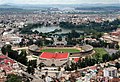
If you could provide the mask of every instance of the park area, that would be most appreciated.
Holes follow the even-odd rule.
[[[107,54],[109,53],[103,48],[94,48],[95,53],[94,56],[96,59],[103,59],[103,57],[106,53]]]
[[[80,52],[80,50],[76,49],[43,49],[39,52],[66,52],[71,53]]]
[[[95,52],[101,54],[99,55],[108,54],[106,50],[103,48],[94,48]]]

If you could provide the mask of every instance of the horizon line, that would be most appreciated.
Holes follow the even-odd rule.
[[[98,4],[109,5],[116,4],[120,4],[120,3],[66,3],[68,4],[64,3],[1,3],[0,5],[7,5],[11,4],[24,5],[72,5],[76,4],[77,5],[82,5],[80,4],[84,5],[86,4],[93,5]]]

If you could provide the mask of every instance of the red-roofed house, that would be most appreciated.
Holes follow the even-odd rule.
[[[90,66],[89,69],[94,71],[98,69],[97,68],[96,66]]]
[[[120,78],[114,78],[110,79],[110,81],[108,82],[120,82]]]
[[[4,59],[4,63],[6,64],[10,63],[11,64],[15,63],[13,60],[9,59]]]
[[[74,62],[77,63],[80,59],[81,58],[74,58]]]
[[[3,55],[1,55],[0,58],[0,60],[7,59],[7,56]]]
[[[7,74],[12,73],[12,70],[14,70],[13,65],[15,62],[14,60],[10,59],[6,56],[5,55],[1,55],[0,58],[0,70],[3,71],[4,70]]]

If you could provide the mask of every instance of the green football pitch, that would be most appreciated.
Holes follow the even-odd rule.
[[[80,50],[74,49],[44,49],[40,51],[43,52],[68,52],[69,53],[80,52]]]

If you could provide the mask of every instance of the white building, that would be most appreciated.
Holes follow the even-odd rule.
[[[22,38],[14,34],[5,34],[7,35],[3,35],[2,38],[3,41],[12,43],[13,44],[19,44],[21,42]]]
[[[108,67],[110,68],[106,68],[102,71],[104,72],[104,77],[117,77],[117,68],[115,67]]]
[[[54,43],[52,44],[57,45],[67,45],[67,41],[65,40],[65,36],[64,38],[63,36],[61,41],[58,41],[58,37],[54,37]]]

